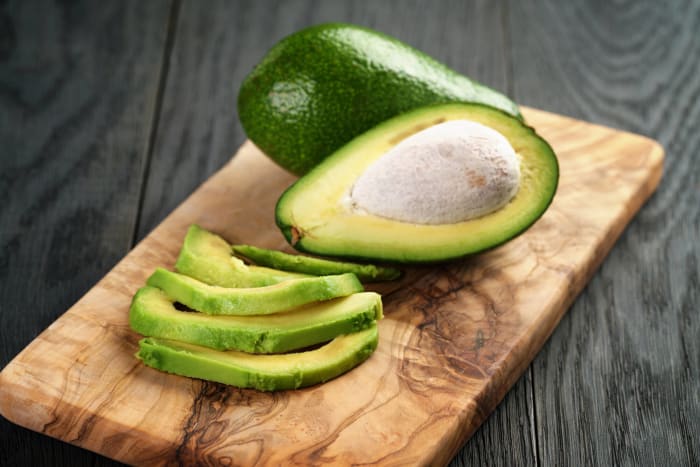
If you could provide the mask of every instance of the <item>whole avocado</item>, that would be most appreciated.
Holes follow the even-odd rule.
[[[238,96],[239,118],[248,137],[264,152],[281,166],[295,174],[302,175],[359,134],[394,116],[419,107],[450,102],[478,103],[497,108],[522,120],[517,105],[505,96],[458,73],[421,52],[393,38],[373,30],[349,24],[331,23],[308,27],[279,41],[244,80]]]

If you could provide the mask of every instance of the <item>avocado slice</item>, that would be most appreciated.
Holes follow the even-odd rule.
[[[290,311],[264,316],[213,316],[195,312],[180,311],[175,307],[174,300],[158,288],[146,286],[137,291],[130,306],[129,321],[132,329],[146,336],[177,340],[220,350],[236,350],[252,353],[282,353],[329,341],[339,335],[351,333],[365,329],[382,317],[382,303],[380,294],[372,292],[364,292],[296,308]]]
[[[314,302],[350,295],[364,290],[356,276],[350,273],[339,275],[293,279],[269,286],[246,288],[228,288],[209,285],[190,277],[161,268],[157,268],[147,281],[148,285],[159,288],[175,300],[194,310],[213,315],[266,315],[285,311]]]
[[[521,119],[517,105],[505,96],[458,73],[421,52],[396,39],[373,30],[349,24],[330,23],[309,27],[284,38],[272,48],[245,79],[239,91],[238,111],[242,125],[248,137],[266,154],[281,166],[295,174],[302,175],[355,137],[388,119],[416,108],[437,104],[455,102],[481,103],[499,109]]]
[[[177,271],[211,285],[236,288],[241,287],[258,287],[276,284],[291,279],[295,279],[309,276],[304,274],[292,273],[256,266],[248,266],[241,260],[231,255],[231,245],[221,237],[196,225],[191,225],[186,235],[175,266]]]
[[[377,266],[370,264],[361,264],[337,261],[298,255],[292,255],[280,251],[261,248],[248,245],[233,245],[232,249],[235,254],[246,258],[260,265],[286,271],[298,272],[317,276],[348,273],[354,273],[361,282],[367,282],[388,281],[398,279],[401,275],[401,271],[394,268]]]
[[[136,356],[149,366],[166,372],[218,382],[244,388],[253,388],[263,391],[269,391],[300,388],[327,381],[348,371],[366,360],[376,349],[378,342],[378,331],[375,323],[365,330],[337,337],[318,349],[296,353],[268,355],[257,355],[234,351],[219,351],[179,341],[149,337],[142,339],[139,343],[140,348]]]
[[[418,109],[387,121],[358,137],[340,149],[283,193],[276,206],[276,222],[290,244],[297,250],[327,256],[408,263],[423,263],[447,260],[483,251],[508,241],[528,228],[544,213],[552,200],[558,184],[558,163],[552,148],[529,127],[506,113],[486,106],[471,104],[447,104]],[[513,197],[502,207],[476,218],[453,223],[431,224],[397,220],[381,215],[356,211],[348,200],[358,182],[374,163],[402,142],[422,131],[454,120],[470,122],[499,136],[512,147],[513,155],[519,162],[519,184]],[[377,195],[382,195],[383,186],[377,186]],[[429,167],[421,172],[429,173],[434,167]]]

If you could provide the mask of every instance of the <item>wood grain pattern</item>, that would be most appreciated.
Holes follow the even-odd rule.
[[[532,229],[507,245],[479,256],[433,268],[423,268],[385,298],[386,318],[380,323],[381,345],[371,360],[341,378],[305,390],[266,394],[164,374],[142,366],[133,357],[138,336],[129,330],[126,319],[130,297],[156,265],[172,266],[187,226],[194,221],[223,234],[231,240],[275,247],[284,243],[270,215],[276,197],[293,179],[248,145],[161,224],[83,298],[30,345],[0,375],[0,409],[5,417],[22,425],[129,463],[150,464],[209,462],[316,464],[322,462],[446,463],[516,381],[639,207],[655,188],[661,174],[662,150],[648,139],[529,109],[525,117],[552,143],[561,160],[561,187],[550,210]]]
[[[398,0],[183,1],[178,24],[167,31],[175,40],[169,67],[162,66],[167,43],[159,33],[168,22],[167,2],[0,1],[0,321],[0,360],[4,364],[98,280],[129,248],[131,238],[142,238],[243,142],[231,99],[242,75],[277,37],[316,21],[338,20],[367,25],[396,36],[481,81],[507,92],[521,103],[651,136],[667,147],[666,172],[659,190],[639,213],[529,369],[454,459],[452,465],[691,464],[700,462],[700,318],[698,314],[700,265],[698,203],[700,106],[695,105],[700,87],[699,4],[693,0],[584,1]],[[0,417],[0,465],[112,465],[116,462],[19,427]],[[142,168],[126,155],[146,153],[149,121],[168,134],[155,147],[151,167],[139,182],[129,176]],[[163,111],[152,105],[157,81],[174,87],[163,92]],[[33,164],[48,140],[51,154]]]
[[[117,3],[2,1],[0,8],[0,363],[3,367],[90,288],[131,248],[151,124],[154,115],[169,6],[167,1],[141,2],[137,0]],[[0,418],[0,465],[95,465],[102,457],[27,431]]]
[[[668,150],[662,187],[622,236],[610,256],[533,365],[539,461],[544,465],[700,465],[700,316],[698,312],[700,265],[700,157],[700,105],[700,2],[679,0],[667,2],[510,2],[509,28],[512,32],[512,57],[515,80],[514,97],[520,102],[653,136]]]

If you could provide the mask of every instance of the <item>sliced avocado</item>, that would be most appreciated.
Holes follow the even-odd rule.
[[[524,231],[544,213],[554,196],[558,181],[558,165],[556,157],[550,146],[529,127],[513,117],[493,108],[471,104],[448,104],[419,109],[391,119],[358,137],[335,153],[284,192],[276,205],[276,222],[286,238],[297,250],[325,256],[411,263],[437,262],[476,253],[503,243]],[[519,161],[519,184],[516,191],[506,204],[492,212],[464,221],[439,224],[408,222],[356,210],[351,201],[357,183],[375,162],[412,135],[453,120],[470,122],[497,135],[512,148],[514,160]],[[406,168],[410,173],[427,174],[434,168],[428,167]],[[376,198],[381,201],[382,190],[388,188],[378,185]],[[470,178],[468,169],[463,178],[465,185]],[[427,197],[433,193],[424,192],[417,195]],[[454,173],[455,180],[459,180],[460,173]],[[479,176],[477,182],[483,182]]]
[[[147,281],[148,285],[159,288],[175,300],[194,310],[213,315],[266,315],[290,310],[313,302],[346,296],[363,291],[363,287],[355,275],[350,273],[339,275],[293,279],[269,286],[246,288],[227,288],[209,285],[187,276],[158,267]]]
[[[280,251],[261,248],[248,245],[232,245],[233,253],[253,261],[257,264],[285,271],[299,272],[316,276],[349,273],[354,273],[361,282],[371,282],[395,280],[401,276],[401,270],[389,267],[382,267],[369,264],[361,264],[337,261],[298,255],[287,254]]]
[[[214,316],[196,312],[179,311],[170,297],[155,287],[145,286],[135,293],[129,312],[129,321],[132,329],[146,336],[177,340],[220,350],[236,350],[253,353],[282,353],[329,341],[339,335],[356,332],[368,328],[374,321],[382,318],[382,303],[380,294],[372,292],[364,292],[296,308],[290,311],[264,316]]]
[[[200,346],[177,341],[150,337],[141,339],[139,351],[136,356],[149,366],[166,372],[218,382],[244,388],[253,388],[264,391],[269,391],[300,388],[327,381],[348,371],[366,360],[376,349],[378,342],[378,327],[374,324],[367,329],[358,332],[337,337],[318,349],[296,353],[268,355],[257,355],[234,351],[219,351]]]
[[[280,271],[263,267],[251,266],[246,265],[242,260],[232,256],[231,247],[223,238],[196,225],[190,225],[175,266],[177,271],[211,285],[226,287],[256,287],[276,284],[286,280],[307,277],[307,275]]]
[[[238,98],[238,111],[242,125],[248,137],[266,154],[281,166],[298,175],[302,175],[355,137],[388,119],[416,108],[437,104],[455,102],[481,103],[504,111],[521,119],[517,105],[505,96],[460,74],[410,46],[382,33],[354,25],[333,23],[311,26],[283,39],[272,48],[242,83]]]

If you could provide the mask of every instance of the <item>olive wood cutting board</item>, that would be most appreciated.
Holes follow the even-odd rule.
[[[385,317],[380,323],[380,343],[376,352],[361,366],[330,382],[300,390],[266,393],[166,374],[144,366],[134,356],[140,336],[127,326],[130,298],[157,266],[172,268],[187,228],[192,222],[217,232],[230,241],[289,250],[274,224],[273,207],[280,193],[295,179],[264,157],[250,142],[243,145],[232,160],[200,187],[71,308],[24,349],[0,374],[0,413],[14,423],[130,464],[316,465],[325,463],[446,464],[500,401],[534,357],[628,223],[660,182],[664,151],[654,140],[532,109],[523,110],[528,122],[552,144],[560,160],[561,178],[557,194],[548,212],[525,234],[492,251],[447,264],[409,269],[402,281],[383,285]]]

